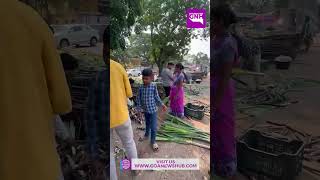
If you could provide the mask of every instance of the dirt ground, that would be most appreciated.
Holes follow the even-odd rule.
[[[134,136],[137,147],[138,153],[139,158],[188,158],[190,159],[194,158],[198,158],[200,163],[200,170],[194,171],[144,171],[138,176],[132,178],[131,173],[127,172],[122,172],[118,171],[119,180],[129,180],[133,179],[140,180],[203,180],[209,179],[210,157],[210,150],[190,145],[185,145],[174,143],[162,142],[158,142],[159,146],[159,151],[155,153],[152,149],[150,145],[149,141],[140,142],[138,141],[139,137],[143,136],[144,132],[136,128],[142,126],[134,121],[133,124]],[[197,96],[190,96],[189,95],[190,99],[195,99],[209,105],[210,100],[209,79],[210,78],[206,78],[199,86],[203,86],[201,94]],[[188,121],[194,124],[194,126],[209,132],[210,128],[210,121],[209,116],[205,116],[203,120],[200,121],[188,119]],[[117,137],[116,145],[122,146]],[[160,117],[162,116],[160,113]]]
[[[291,126],[298,129],[309,133],[315,136],[320,136],[320,113],[319,109],[320,105],[320,87],[315,88],[306,88],[304,92],[294,93],[289,95],[290,99],[299,101],[299,103],[290,105],[285,108],[281,108],[268,112],[262,114],[257,117],[249,119],[247,118],[237,119],[237,134],[240,135],[249,128],[255,125],[255,124],[259,124],[269,120],[282,123],[287,123]],[[316,80],[320,80],[319,72],[320,62],[320,44],[315,44],[309,53],[301,55],[295,60],[290,68],[287,72],[279,72],[287,76],[303,77]],[[304,170],[296,180],[319,180],[320,176],[316,177],[308,172]],[[235,179],[239,180],[243,180],[248,179],[240,175]],[[273,70],[266,73],[280,73]]]
[[[302,92],[291,93],[289,96],[291,100],[297,100],[298,104],[292,104],[285,108],[280,108],[260,114],[259,116],[247,118],[239,114],[237,118],[237,135],[239,136],[249,128],[269,120],[281,123],[286,123],[293,127],[311,134],[315,136],[320,136],[320,113],[319,109],[320,105],[320,87],[315,87],[311,88],[307,88]],[[200,180],[209,179],[208,171],[209,169],[210,158],[209,151],[204,149],[188,145],[183,145],[172,143],[159,143],[160,147],[160,151],[154,154],[147,142],[139,143],[138,138],[144,133],[137,129],[137,123],[133,124],[138,151],[141,158],[200,158],[201,171],[145,171],[139,176],[132,178],[128,173],[118,172],[120,180],[127,180],[131,179],[144,180],[148,180],[152,179],[157,180]],[[300,55],[293,62],[289,70],[285,71],[280,71],[272,69],[266,72],[268,74],[280,74],[290,77],[303,77],[316,80],[320,80],[320,76],[318,75],[320,64],[320,37],[318,37],[314,45],[307,54]],[[313,175],[306,171],[303,171],[295,180],[319,180],[320,178]],[[203,90],[201,95],[194,98],[201,101],[209,102],[210,92],[209,88]],[[209,129],[209,117],[205,117],[202,123],[194,123],[198,124],[205,129]],[[240,174],[236,178],[236,180],[246,180],[248,179]],[[209,78],[200,85],[209,86]]]

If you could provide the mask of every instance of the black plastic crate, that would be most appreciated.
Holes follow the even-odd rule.
[[[189,103],[185,105],[184,110],[185,115],[196,119],[201,120],[203,119],[205,110],[204,106],[192,105],[194,104]]]
[[[296,140],[282,140],[270,137],[255,130],[248,130],[243,136],[238,139],[237,145],[237,149],[238,167],[240,171],[249,171],[264,175],[272,178],[278,180],[293,180],[302,170],[302,165],[304,149],[304,142]]]

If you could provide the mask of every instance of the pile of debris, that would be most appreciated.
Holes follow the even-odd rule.
[[[86,150],[86,145],[84,141],[78,141],[71,145],[63,141],[58,141],[58,145],[57,150],[60,156],[62,170],[65,180],[90,180],[97,179],[97,177],[103,177],[107,176],[105,170],[101,169],[102,170],[95,169],[92,162],[89,157]],[[108,160],[109,155],[108,153],[109,147],[106,145],[99,144],[99,160],[108,167]]]
[[[185,91],[187,95],[194,96],[199,96],[200,94],[200,90],[201,92],[200,88],[193,87],[189,86],[190,87],[185,87]]]
[[[138,110],[136,109],[138,108],[133,107],[129,107],[129,115],[131,119],[132,120],[138,122],[139,124],[143,124],[144,119],[143,116],[140,115]]]

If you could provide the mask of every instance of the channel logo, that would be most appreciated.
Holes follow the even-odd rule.
[[[206,28],[206,10],[204,9],[187,9],[187,28]]]

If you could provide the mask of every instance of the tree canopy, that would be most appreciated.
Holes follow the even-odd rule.
[[[201,52],[197,53],[197,54],[193,56],[193,63],[198,65],[202,64],[205,65],[209,65],[210,63],[210,61],[208,55],[204,53]]]
[[[138,34],[144,31],[150,32],[151,46],[151,57],[158,67],[161,72],[163,66],[171,59],[182,59],[184,55],[188,54],[188,46],[190,43],[192,38],[207,38],[209,34],[208,32],[208,28],[201,30],[196,31],[195,29],[187,29],[186,24],[186,10],[189,8],[206,9],[207,26],[209,26],[209,1],[205,0],[189,1],[175,0],[177,1],[149,0],[145,0],[143,6],[143,15],[139,17],[135,26],[135,32]]]
[[[135,23],[136,18],[142,13],[142,0],[111,0],[110,7],[110,14],[108,14],[110,17],[111,45],[110,49],[125,49],[126,43],[125,39],[130,36],[132,29],[132,27]]]
[[[144,33],[140,33],[142,34],[135,34],[130,36],[129,38],[129,42],[127,48],[128,54],[132,57],[138,57],[142,59],[142,60],[151,64],[154,64],[151,59],[151,41],[150,34]]]

